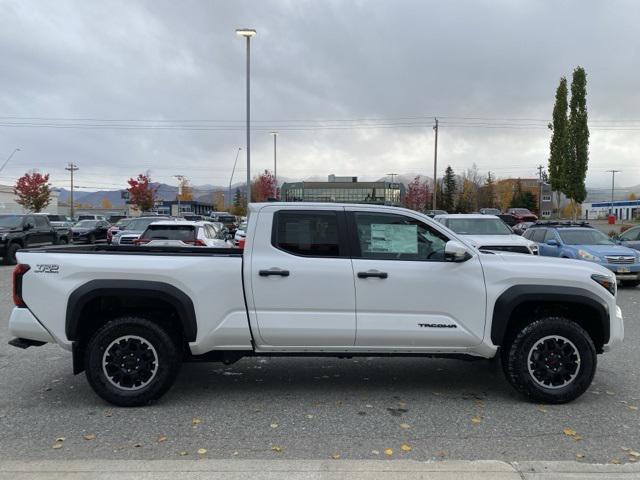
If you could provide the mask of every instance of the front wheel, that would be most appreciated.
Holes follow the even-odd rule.
[[[505,348],[503,355],[503,366],[506,377],[513,387],[533,401],[554,404],[567,403],[577,398],[587,390],[591,383],[595,373],[597,362],[596,350],[593,341],[587,332],[575,322],[562,317],[550,316],[536,320],[523,328]]]
[[[172,339],[166,330],[156,323],[140,317],[123,317],[108,322],[95,333],[87,344],[84,359],[86,374],[89,384],[98,395],[108,402],[118,406],[131,407],[146,405],[160,398],[173,385],[181,364],[180,345]]]

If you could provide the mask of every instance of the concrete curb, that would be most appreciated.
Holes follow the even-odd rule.
[[[21,480],[25,479],[44,480],[99,480],[116,478],[120,480],[147,479],[162,480],[239,479],[279,480],[283,479],[320,480],[354,479],[361,480],[431,479],[436,480],[503,480],[592,479],[623,480],[640,479],[640,464],[610,465],[600,465],[571,462],[518,462],[510,463],[498,461],[460,461],[420,462],[408,460],[361,460],[202,460],[162,460],[146,461],[136,460],[0,461],[0,480]]]

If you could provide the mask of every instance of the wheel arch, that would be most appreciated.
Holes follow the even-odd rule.
[[[81,320],[88,307],[97,305],[106,300],[113,300],[120,303],[127,302],[144,307],[144,305],[167,306],[175,312],[183,336],[186,341],[195,341],[197,334],[197,324],[194,305],[190,297],[181,290],[172,285],[162,282],[139,280],[111,279],[89,281],[72,292],[68,299],[66,312],[65,331],[68,340],[75,342],[81,340],[82,333],[89,325],[85,325]],[[101,323],[97,322],[95,328],[99,327]]]
[[[494,345],[501,346],[508,340],[512,334],[541,315],[548,314],[560,314],[576,322],[589,333],[599,353],[609,340],[610,334],[610,314],[608,304],[595,294],[583,288],[564,286],[518,285],[508,289],[499,296],[494,307],[491,330],[491,340]]]

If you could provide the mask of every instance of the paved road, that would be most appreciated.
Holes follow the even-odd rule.
[[[640,406],[640,312],[640,289],[620,291],[619,302],[626,318],[626,344],[619,350],[601,357],[594,385],[581,399],[569,405],[544,407],[524,402],[486,362],[465,362],[452,360],[363,358],[350,360],[328,359],[245,359],[230,367],[217,364],[185,364],[176,385],[158,404],[140,409],[120,409],[109,406],[94,395],[83,377],[71,375],[70,355],[53,345],[21,351],[7,345],[8,335],[5,323],[10,311],[10,268],[2,267],[0,271],[0,382],[0,459],[192,459],[196,458],[293,459],[328,459],[335,455],[345,459],[407,458],[417,460],[464,460],[493,459],[507,461],[546,460],[576,460],[602,463],[614,460],[623,463],[634,457],[621,448],[640,451],[640,411],[630,408]],[[578,432],[572,437],[562,433],[566,427]],[[57,438],[64,437],[60,448],[52,448]]]

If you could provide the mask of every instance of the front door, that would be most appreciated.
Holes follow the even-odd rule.
[[[297,209],[293,206],[285,210],[267,207],[260,210],[254,238],[260,239],[251,245],[250,258],[250,283],[245,281],[252,294],[255,317],[261,342],[260,348],[281,347],[303,348],[308,347],[353,347],[355,339],[355,298],[353,272],[347,248],[344,213],[329,205],[326,210],[318,209],[309,210]]]
[[[421,220],[408,215],[348,207],[348,220],[352,237],[354,278],[356,289],[356,315],[357,325],[356,346],[400,350],[443,349],[477,345],[482,341],[485,324],[486,295],[483,272],[477,253],[465,262],[456,263],[445,260],[444,249],[449,239],[445,233]]]

